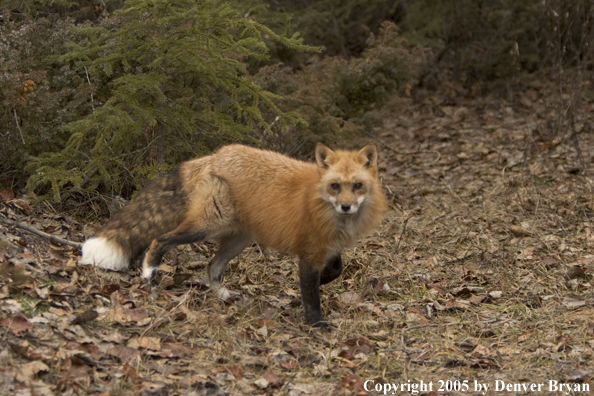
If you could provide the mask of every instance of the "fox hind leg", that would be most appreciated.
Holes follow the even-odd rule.
[[[189,194],[191,198],[190,206],[185,214],[184,219],[179,226],[172,231],[164,234],[153,240],[143,260],[142,269],[143,278],[149,282],[154,283],[157,270],[163,256],[171,247],[183,244],[200,242],[211,236],[228,233],[237,225],[237,214],[232,196],[227,183],[223,180],[213,175],[205,175],[194,187]]]
[[[232,232],[219,237],[220,246],[215,256],[208,265],[209,284],[211,289],[215,291],[216,295],[220,298],[224,300],[230,299],[231,295],[228,290],[220,285],[227,263],[241,253],[250,243],[252,239],[250,234],[245,232]]]
[[[191,227],[187,223],[183,223],[174,230],[159,237],[152,242],[142,262],[142,275],[145,280],[151,284],[155,283],[157,271],[163,256],[170,248],[181,244],[185,244],[199,242],[203,240],[208,236],[208,232],[203,229]]]

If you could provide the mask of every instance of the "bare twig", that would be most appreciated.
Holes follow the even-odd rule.
[[[177,309],[188,300],[189,296],[192,291],[190,290],[184,294],[180,300],[180,302],[173,309],[169,310],[164,310],[152,321],[150,326],[141,334],[142,338],[148,331],[157,326],[161,324],[161,319],[165,314],[165,312],[171,312]]]
[[[405,341],[405,333],[409,331],[415,329],[427,327],[436,327],[439,325],[437,324],[425,324],[421,325],[418,325],[409,327],[403,330],[401,334],[401,344],[404,351],[410,353],[414,351],[414,349],[412,348],[407,347]]]
[[[22,130],[20,127],[18,117],[16,111],[16,109],[13,109],[13,112],[15,120],[16,125],[21,137],[22,143],[25,144],[25,142]]]
[[[397,244],[395,252],[396,253],[398,252],[400,244],[406,232],[407,224],[410,218],[411,217],[409,217],[405,219],[403,226],[403,230]]]
[[[429,225],[442,218],[446,216],[447,214],[445,213],[443,213],[439,215],[430,220],[427,224],[428,225]]]
[[[27,225],[0,217],[0,224],[2,224],[22,229],[29,232],[39,236],[50,240],[51,242],[63,245],[67,245],[72,247],[79,248],[83,245],[77,242],[69,241],[56,236],[45,233]]]
[[[83,66],[86,74],[86,78],[89,86],[92,88],[92,86],[88,72],[86,66]],[[94,98],[93,93],[91,90],[90,95],[92,111],[93,113],[95,112],[94,103]]]

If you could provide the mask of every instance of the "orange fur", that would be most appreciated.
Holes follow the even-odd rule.
[[[326,169],[320,168],[314,164],[296,160],[274,152],[261,150],[241,145],[231,145],[224,147],[211,156],[210,172],[226,181],[234,198],[242,229],[249,231],[257,242],[269,248],[295,254],[306,259],[318,270],[322,268],[329,257],[352,245],[356,239],[378,225],[386,208],[386,203],[377,174],[377,167],[363,168],[357,152],[335,151],[335,162]],[[367,201],[361,213],[348,217],[338,214],[324,198],[325,182],[328,178],[349,180],[358,178],[368,183]],[[191,161],[182,166],[182,174],[187,175],[184,184],[188,186],[196,185],[196,176]]]

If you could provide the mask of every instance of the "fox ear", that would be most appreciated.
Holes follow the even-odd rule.
[[[370,144],[361,149],[357,155],[359,160],[364,166],[369,168],[373,167],[377,167],[377,159],[378,155],[377,152],[377,148],[375,144]]]
[[[319,168],[327,168],[334,162],[335,154],[331,149],[321,143],[317,143],[315,150],[315,157],[317,164]]]

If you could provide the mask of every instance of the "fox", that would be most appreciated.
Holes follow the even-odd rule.
[[[314,154],[315,162],[301,161],[279,153],[237,144],[222,147],[210,155],[184,162],[168,174],[152,181],[102,228],[82,245],[82,257],[78,263],[124,272],[142,253],[142,278],[151,285],[155,285],[158,268],[164,254],[174,246],[211,240],[218,242],[219,248],[207,267],[209,287],[224,299],[231,296],[221,284],[227,264],[254,242],[267,248],[298,256],[299,281],[306,322],[317,327],[329,327],[321,312],[320,285],[327,284],[340,276],[343,269],[341,253],[381,223],[387,204],[378,173],[378,150],[373,143],[357,151],[332,150],[323,144],[317,144]]]

